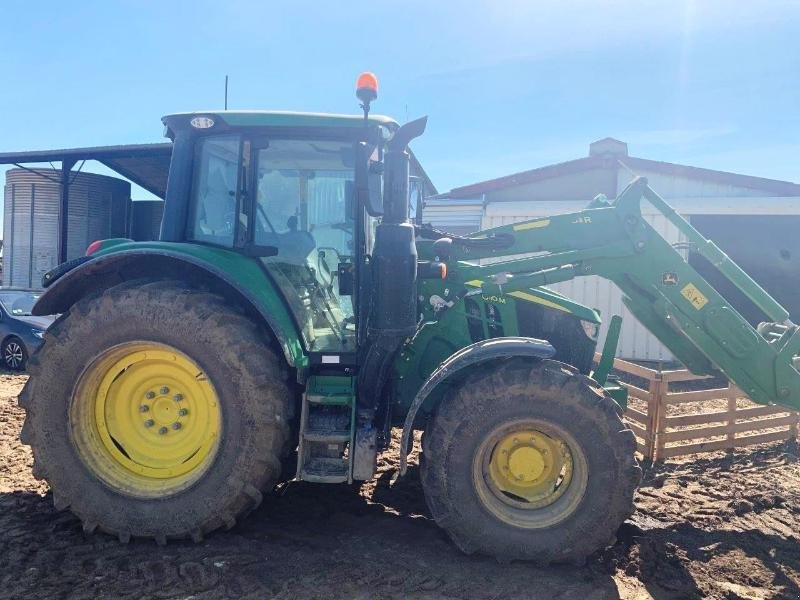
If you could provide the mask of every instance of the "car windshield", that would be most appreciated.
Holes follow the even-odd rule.
[[[30,316],[33,307],[35,303],[41,295],[40,293],[24,291],[0,291],[0,302],[5,310],[11,315],[16,316]]]

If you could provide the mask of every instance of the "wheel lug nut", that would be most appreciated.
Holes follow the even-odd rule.
[[[141,405],[140,407],[140,411],[141,413],[145,413],[149,411],[149,406],[147,405]]]
[[[175,430],[179,430],[181,427],[181,423],[177,422],[176,422],[172,424],[172,429]]]
[[[159,430],[158,433],[161,435],[165,435],[168,431],[167,427],[162,426]]]
[[[148,391],[145,396],[147,399],[151,399],[155,397],[155,393],[152,391]]]
[[[178,414],[180,416],[184,416],[188,415],[188,410],[184,408],[180,408],[182,409],[179,409]]]
[[[159,391],[160,391],[161,394],[166,394],[169,392],[169,388],[166,386],[162,386]]]
[[[179,394],[175,394],[173,398],[175,400],[173,401],[179,402],[183,399],[183,395],[178,393]]]
[[[154,425],[154,421],[151,419],[149,419],[144,423],[145,427],[151,427]]]

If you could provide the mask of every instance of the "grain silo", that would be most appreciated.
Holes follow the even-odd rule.
[[[59,240],[60,171],[48,169],[11,169],[6,174],[4,201],[4,250],[3,287],[40,288],[43,274],[58,264]],[[70,174],[67,247],[67,260],[83,255],[88,244],[98,239],[126,236],[126,221],[131,189],[130,184],[124,180],[96,174],[79,172]]]

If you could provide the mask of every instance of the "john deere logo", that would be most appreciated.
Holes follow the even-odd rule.
[[[677,285],[679,280],[677,274],[673,272],[666,272],[662,274],[662,285],[668,286],[672,286]]]

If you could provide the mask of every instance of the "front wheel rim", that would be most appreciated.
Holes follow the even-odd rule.
[[[111,348],[94,359],[80,376],[73,393],[70,409],[70,428],[72,439],[83,461],[92,473],[114,490],[125,495],[147,498],[162,497],[176,493],[195,483],[209,467],[218,452],[222,421],[220,401],[212,382],[202,368],[184,353],[166,345],[147,342],[132,342]]]
[[[588,461],[582,447],[567,430],[551,422],[535,419],[522,419],[499,426],[487,434],[473,458],[473,486],[482,505],[492,516],[508,524],[525,529],[536,529],[553,526],[575,513],[583,498],[588,484]]]
[[[23,361],[24,357],[22,347],[16,342],[12,341],[6,344],[5,356],[6,364],[13,369],[19,368]]]

